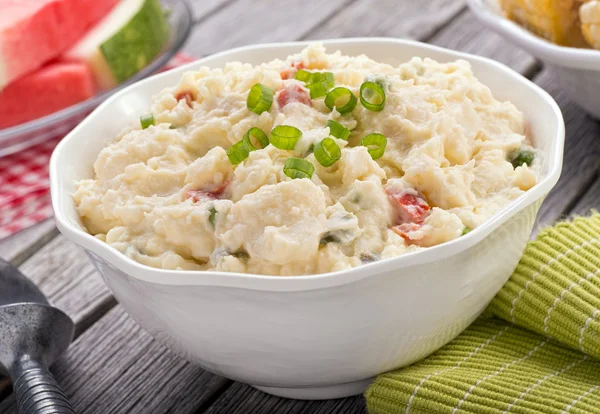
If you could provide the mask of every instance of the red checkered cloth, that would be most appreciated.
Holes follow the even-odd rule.
[[[38,145],[0,159],[0,240],[53,216],[49,191],[49,175],[48,166],[50,157],[54,148],[63,137],[56,137]],[[165,66],[164,70],[176,67],[196,59],[186,54],[178,54]]]

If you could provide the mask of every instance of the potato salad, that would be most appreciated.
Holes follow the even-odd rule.
[[[134,260],[156,268],[232,272],[279,276],[304,275],[337,271],[419,250],[458,238],[478,226],[536,184],[539,157],[526,138],[524,116],[512,103],[495,100],[489,88],[478,81],[466,60],[447,63],[416,57],[397,66],[377,62],[366,56],[345,56],[338,52],[328,53],[322,45],[314,44],[289,58],[256,65],[232,62],[219,69],[202,68],[184,74],[178,84],[159,93],[137,124],[125,130],[97,155],[93,177],[77,183],[74,200],[87,231]]]

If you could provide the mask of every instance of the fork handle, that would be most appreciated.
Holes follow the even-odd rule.
[[[19,414],[76,414],[57,382],[48,369],[45,363],[26,357],[16,362],[11,371],[17,403],[17,409]]]

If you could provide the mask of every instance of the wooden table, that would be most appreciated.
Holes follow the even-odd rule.
[[[124,311],[105,286],[85,255],[57,231],[51,219],[1,242],[0,256],[20,266],[21,270],[36,282],[53,303],[67,312],[77,323],[77,337],[66,356],[54,365],[53,370],[79,414],[162,413],[217,413],[228,414],[269,413],[360,413],[366,411],[362,396],[336,400],[309,402],[283,399],[264,394],[246,385],[213,375],[176,357],[146,334]],[[184,50],[199,57],[233,47],[252,43],[362,36],[383,36],[411,38],[458,50],[487,56],[505,63],[550,92],[560,105],[567,125],[567,136],[562,178],[543,204],[538,220],[540,225],[550,224],[564,216],[577,213],[585,214],[591,208],[600,207],[600,125],[567,99],[558,86],[551,70],[479,25],[461,0],[313,0],[291,1],[243,0],[194,0],[195,28]],[[14,413],[14,403],[7,380],[0,378],[0,413]]]

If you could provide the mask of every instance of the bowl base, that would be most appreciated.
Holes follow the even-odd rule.
[[[306,387],[290,388],[270,387],[251,385],[256,389],[275,396],[293,399],[312,400],[319,400],[341,398],[362,394],[375,378],[370,378],[363,380],[335,385],[319,387]]]

